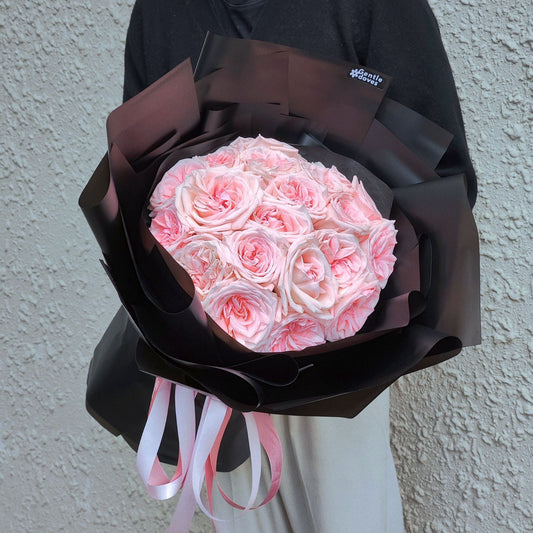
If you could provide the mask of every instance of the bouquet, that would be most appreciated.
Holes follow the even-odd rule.
[[[434,170],[452,137],[435,124],[384,96],[390,78],[349,63],[319,59],[299,50],[268,43],[230,39],[211,35],[207,39],[194,76],[187,61],[112,113],[108,120],[109,149],[81,196],[80,204],[103,251],[105,268],[124,304],[97,347],[89,370],[87,405],[91,414],[113,433],[122,435],[140,454],[139,472],[153,495],[163,498],[180,487],[199,499],[200,487],[206,475],[209,500],[215,471],[236,468],[248,455],[242,444],[248,437],[252,465],[257,465],[258,449],[262,443],[272,464],[273,480],[267,499],[271,498],[279,481],[280,458],[266,413],[353,417],[401,375],[444,361],[460,352],[462,346],[479,343],[479,262],[476,232],[463,175],[440,178]],[[315,163],[315,173],[329,176],[315,182],[326,198],[326,206],[301,216],[302,226],[281,245],[285,266],[302,251],[294,242],[313,240],[312,263],[331,273],[317,304],[288,281],[296,270],[277,271],[260,286],[266,299],[278,298],[265,321],[245,339],[232,324],[233,310],[223,321],[220,301],[213,295],[224,290],[225,275],[244,284],[246,267],[235,252],[243,238],[228,221],[217,220],[205,233],[193,212],[173,220],[174,215],[192,205],[193,182],[206,174],[193,167],[170,194],[172,209],[168,207],[163,176],[179,174],[185,165],[201,166],[211,158],[225,166],[233,148],[258,135],[294,145],[307,164]],[[372,288],[349,296],[349,283],[334,274],[335,251],[349,242],[355,258],[368,264],[382,255],[368,252],[372,248],[384,250],[383,263],[359,271]],[[284,326],[288,316],[311,317],[313,343],[272,342],[272,329]],[[291,203],[275,175],[256,167],[243,189],[254,186],[254,201],[274,193],[272,203]],[[357,220],[358,230],[348,229],[343,212],[334,201],[336,185],[356,190],[367,222]],[[203,277],[188,268],[195,262],[193,250],[199,240],[209,241],[209,232],[217,234],[207,247],[218,266]],[[243,235],[273,235],[261,222],[260,206],[242,202]],[[361,296],[367,299],[363,316],[340,319]],[[156,457],[179,464],[174,478],[166,481]],[[147,405],[151,404],[147,428],[155,444],[148,449],[142,434]],[[219,245],[225,230],[234,250],[230,257]],[[168,407],[172,382],[185,386],[176,390],[174,406]],[[346,177],[358,176],[349,186],[342,177],[331,178],[333,167]],[[195,444],[189,437],[195,427],[194,408],[200,421]],[[176,430],[180,439],[180,462],[175,451]],[[164,437],[166,408],[172,415]],[[245,509],[251,507],[257,491],[253,490]],[[350,76],[361,69],[369,75]],[[283,171],[286,160],[276,164]],[[295,151],[283,147],[287,156]]]

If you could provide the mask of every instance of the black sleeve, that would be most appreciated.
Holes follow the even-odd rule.
[[[366,65],[393,76],[388,96],[411,108],[435,122],[453,134],[454,138],[449,149],[437,167],[437,172],[442,176],[465,174],[467,179],[469,202],[474,205],[477,189],[476,175],[469,156],[460,106],[450,65],[442,43],[439,27],[426,0],[374,0],[368,36],[367,49],[363,51],[362,59]]]
[[[123,101],[128,100],[148,86],[146,71],[145,58],[143,47],[143,22],[141,1],[137,0],[133,8],[127,33],[124,60],[124,72]]]
[[[124,100],[131,98],[157,80],[185,59],[190,58],[194,66],[198,57],[204,41],[205,33],[191,14],[187,0],[136,0],[132,12],[127,34],[125,52]],[[195,9],[202,10],[208,5],[207,0],[195,0]]]

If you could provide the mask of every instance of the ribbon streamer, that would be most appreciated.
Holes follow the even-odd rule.
[[[174,383],[158,376],[155,383],[146,424],[139,444],[137,458],[137,469],[149,495],[156,500],[169,499],[181,489],[181,494],[167,533],[187,533],[191,526],[195,510],[198,505],[206,515],[211,518],[218,533],[227,532],[226,520],[216,516],[213,510],[213,487],[216,480],[216,466],[220,444],[231,415],[232,409],[216,398],[207,395],[197,431],[196,426],[194,401],[196,394],[194,390]],[[245,506],[238,504],[225,494],[217,481],[218,490],[227,503],[243,512],[263,506],[275,496],[280,486],[283,457],[280,440],[268,413],[244,413],[249,443],[252,474],[250,495]],[[157,455],[163,437],[170,401],[172,386],[176,388],[174,395],[179,444],[178,461],[174,475],[170,479],[163,469]],[[271,468],[271,482],[267,495],[261,503],[254,507],[260,485],[262,456],[261,447],[265,450]],[[207,486],[208,508],[203,502],[201,492],[205,480]]]

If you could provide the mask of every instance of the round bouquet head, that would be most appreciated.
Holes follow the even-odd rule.
[[[296,351],[353,336],[361,329],[378,302],[381,289],[385,286],[395,263],[396,232],[393,221],[384,218],[362,184],[353,176],[351,181],[334,167],[327,167],[319,162],[308,162],[292,145],[259,136],[255,138],[239,138],[209,154],[181,160],[166,171],[150,198],[151,233],[189,275],[205,311],[227,334],[244,346],[256,352],[277,352]]]

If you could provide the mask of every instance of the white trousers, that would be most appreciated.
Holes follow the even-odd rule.
[[[281,487],[277,496],[266,506],[246,513],[230,521],[229,531],[238,533],[403,533],[403,518],[398,483],[390,447],[389,422],[389,392],[387,389],[354,419],[316,417],[272,416],[282,442],[284,461]],[[231,473],[223,475],[223,485],[238,503],[246,503],[251,483],[250,463],[248,461]],[[263,461],[263,480],[269,480],[269,466]]]

